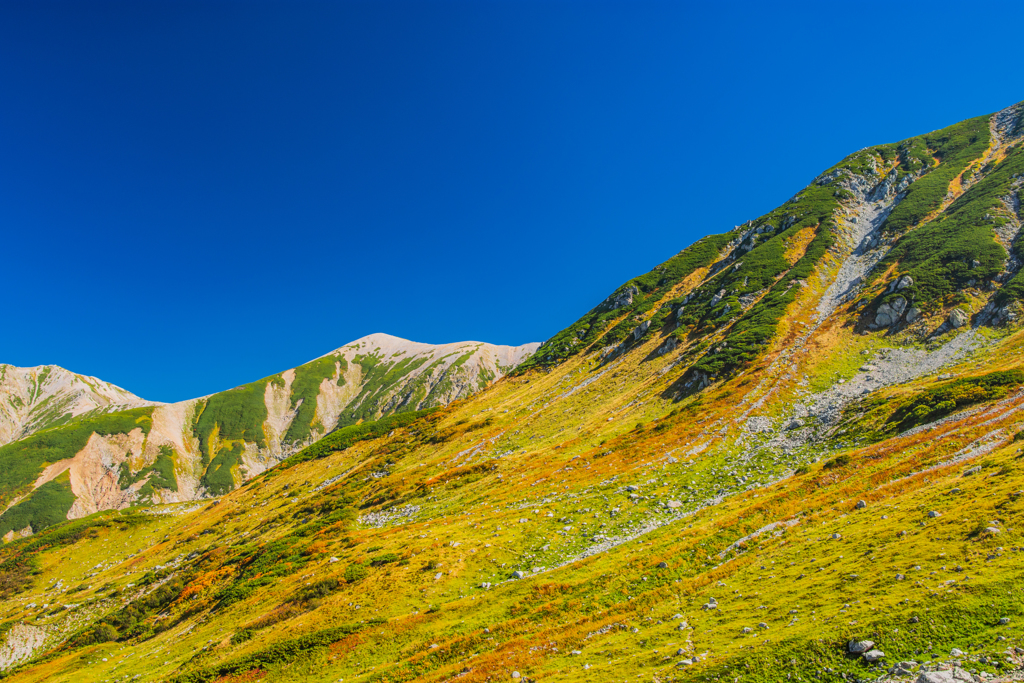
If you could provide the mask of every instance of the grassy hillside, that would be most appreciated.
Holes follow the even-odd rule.
[[[217,500],[147,508],[69,523],[0,548],[0,605],[12,645],[5,669],[13,681],[496,681],[809,681],[913,680],[920,671],[957,666],[991,679],[1024,670],[1024,329],[1013,315],[995,315],[1017,269],[1002,246],[1017,215],[987,233],[972,219],[1017,205],[1016,144],[985,117],[900,144],[870,148],[845,159],[776,211],[675,257],[675,266],[632,281],[545,346],[519,372],[446,407],[344,427]],[[930,300],[928,272],[953,265],[940,251],[931,265],[913,258],[941,224],[987,254],[990,241],[1005,254],[989,280],[936,276],[950,287]],[[939,205],[923,202],[897,230],[892,218],[917,181],[946,178]],[[923,309],[918,318],[869,327],[863,321],[896,291]],[[367,402],[386,373],[377,358],[359,355]],[[205,472],[230,472],[241,452],[224,441]],[[207,434],[236,440],[246,427],[223,418]],[[948,324],[951,306],[969,308],[974,324]],[[921,272],[921,282],[886,292],[905,272]],[[849,651],[850,641],[872,641],[869,658]],[[963,161],[951,178],[942,168]]]

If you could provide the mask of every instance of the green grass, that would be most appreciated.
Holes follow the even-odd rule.
[[[234,489],[236,485],[235,475],[242,463],[242,456],[244,452],[244,445],[236,442],[233,446],[220,448],[216,456],[208,465],[202,478],[202,483],[211,494],[217,496],[222,495]]]
[[[1002,269],[1007,253],[994,239],[994,228],[1008,221],[1000,211],[1003,207],[1000,198],[1011,193],[1010,186],[1014,175],[1024,172],[1024,153],[1018,148],[981,181],[958,198],[940,217],[908,233],[897,242],[874,271],[880,274],[896,262],[901,272],[908,273],[914,280],[914,286],[900,292],[881,296],[878,304],[900,295],[926,309],[950,303],[949,296],[973,283],[977,286],[990,282]],[[1023,289],[1015,277],[1000,294],[999,302],[1018,298]]]
[[[361,366],[363,375],[362,386],[358,395],[349,405],[355,407],[343,411],[338,420],[337,428],[355,424],[361,421],[375,420],[383,409],[382,400],[385,392],[396,385],[404,378],[424,365],[430,359],[426,358],[407,358],[392,364],[374,355],[362,354],[354,357],[352,361]],[[412,407],[405,404],[398,406],[398,410],[408,410]]]
[[[74,503],[75,496],[71,489],[69,472],[64,472],[56,478],[43,484],[20,502],[9,508],[0,515],[0,537],[11,531],[18,531],[30,526],[33,533],[67,520],[67,514]]]
[[[219,440],[243,440],[255,443],[261,448],[266,447],[263,425],[268,416],[265,401],[265,391],[268,382],[275,378],[267,378],[213,395],[206,402],[201,412],[197,416],[194,426],[194,434],[198,438],[204,464],[208,464],[212,458],[210,438],[216,428]]]
[[[399,413],[384,417],[378,420],[339,428],[332,432],[316,443],[304,449],[282,462],[281,467],[291,467],[303,462],[323,458],[334,453],[349,448],[358,442],[382,437],[396,429],[407,427],[435,412],[436,408]]]
[[[333,378],[336,371],[336,363],[340,362],[341,368],[337,382],[339,386],[344,384],[344,374],[347,368],[347,360],[342,356],[336,356],[332,354],[303,365],[296,368],[291,388],[291,405],[293,409],[298,408],[296,415],[283,438],[282,443],[300,443],[309,438],[312,426],[316,418],[317,401],[322,380]]]
[[[94,433],[99,435],[126,434],[137,428],[148,434],[152,424],[152,406],[81,418],[64,425],[36,433],[18,441],[0,447],[0,505],[6,504],[15,496],[25,492],[46,465],[73,457],[84,448]]]
[[[179,490],[174,469],[175,465],[173,448],[167,444],[159,446],[157,456],[153,464],[143,468],[136,473],[132,473],[128,462],[122,463],[120,467],[119,485],[121,489],[125,489],[148,476],[148,480],[139,490],[140,499],[152,495],[158,489]]]
[[[970,162],[980,157],[988,147],[990,140],[989,115],[964,121],[941,130],[905,141],[900,145],[903,170],[918,171],[923,165],[932,168],[911,184],[904,199],[891,212],[882,227],[884,233],[901,232],[917,224],[931,212],[938,209],[948,190],[950,182],[966,168]],[[932,153],[942,162],[936,167],[931,157]]]
[[[620,342],[637,323],[632,318],[647,313],[676,285],[689,275],[699,269],[713,264],[727,244],[738,235],[738,231],[703,237],[648,273],[630,280],[616,290],[616,294],[636,286],[638,294],[630,305],[611,310],[605,302],[590,311],[571,326],[559,332],[539,347],[535,353],[515,370],[513,374],[520,374],[532,368],[547,367],[558,364],[584,350],[601,340],[608,345]],[[609,322],[621,316],[626,316],[625,321],[608,330]]]

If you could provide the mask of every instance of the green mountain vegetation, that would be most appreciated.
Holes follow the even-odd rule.
[[[0,517],[8,532],[33,527],[0,547],[0,608],[5,629],[0,666],[11,681],[345,682],[446,681],[1009,681],[1024,677],[1024,337],[1018,295],[1023,104],[932,133],[859,151],[826,171],[776,210],[720,235],[708,236],[623,286],[504,375],[508,360],[479,369],[480,350],[466,346],[417,355],[390,339],[362,340],[308,365],[192,404],[182,438],[205,451],[186,473],[180,448],[156,449],[164,415],[154,408],[144,449],[115,434],[108,447],[132,448],[122,475],[131,486],[153,482],[148,501],[175,482],[180,496],[199,477],[204,496],[103,511],[76,520],[33,524],[42,509],[59,511],[69,500],[60,476],[35,489]],[[304,444],[258,473],[241,471],[292,429],[280,404],[317,435],[317,415],[336,415],[331,431],[314,440],[297,426],[293,442]]]

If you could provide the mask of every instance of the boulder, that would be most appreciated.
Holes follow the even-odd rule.
[[[875,644],[873,641],[867,640],[852,640],[848,642],[847,650],[851,654],[862,654],[872,650]]]
[[[959,308],[955,308],[949,313],[948,320],[950,325],[954,328],[959,328],[965,326],[969,321],[969,315],[963,310]]]
[[[512,578],[515,579],[521,579],[525,578],[526,574],[524,572],[520,571],[514,571],[512,574]]]
[[[650,321],[646,320],[638,326],[632,331],[633,340],[637,341],[646,333],[650,326]]]
[[[866,652],[862,655],[865,660],[869,663],[873,663],[879,661],[885,657],[885,653],[877,649],[873,649]]]
[[[916,307],[911,307],[907,312],[905,316],[906,321],[909,323],[913,322],[918,319],[921,315],[921,310]]]
[[[914,282],[912,278],[908,275],[905,275],[896,282],[895,291],[900,291],[909,287],[913,286]]]
[[[880,305],[876,312],[874,323],[880,327],[885,327],[893,324],[897,322],[903,313],[907,306],[907,300],[901,296],[895,298],[891,301]]]
[[[857,509],[863,509],[867,507],[867,503],[863,500],[859,500],[855,505],[856,510]]]

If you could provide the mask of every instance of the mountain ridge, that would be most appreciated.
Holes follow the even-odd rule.
[[[219,393],[169,404],[147,402],[121,390],[114,395],[130,397],[123,406],[111,404],[87,409],[77,406],[98,404],[105,395],[81,390],[62,403],[80,411],[61,415],[32,432],[0,446],[0,461],[17,464],[0,494],[6,509],[0,517],[0,535],[29,534],[60,518],[38,512],[32,497],[42,491],[61,500],[60,505],[72,520],[105,509],[119,509],[144,501],[182,502],[224,493],[341,426],[446,404],[474,393],[529,355],[537,344],[512,347],[475,342],[458,342],[439,345],[423,344],[376,332],[362,337],[300,366]],[[82,384],[112,392],[112,385],[57,369],[27,375],[4,365],[8,379],[32,375],[41,386],[52,375]],[[14,405],[13,393],[5,404]],[[38,463],[35,470],[26,460]]]

